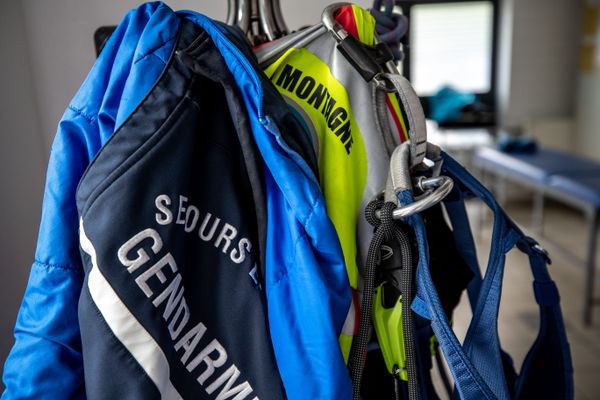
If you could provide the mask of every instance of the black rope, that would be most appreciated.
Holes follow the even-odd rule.
[[[360,385],[362,377],[365,359],[365,353],[367,345],[370,327],[373,294],[376,265],[378,256],[383,241],[386,235],[391,239],[390,223],[382,224],[383,221],[387,222],[391,215],[394,205],[391,203],[385,204],[381,201],[376,200],[369,203],[366,207],[365,212],[367,221],[376,228],[368,250],[361,306],[361,311],[359,325],[359,332],[352,344],[350,360],[350,369],[353,387],[353,400],[360,400]],[[382,222],[376,217],[375,212],[381,208]]]
[[[400,271],[400,290],[402,294],[402,322],[404,334],[404,343],[406,358],[406,365],[408,376],[408,388],[410,400],[419,400],[419,395],[417,373],[417,363],[414,339],[412,312],[410,306],[413,299],[413,269],[412,250],[408,235],[396,223],[394,231],[396,240],[400,244],[402,259],[402,267]]]
[[[381,247],[384,240],[390,242],[395,239],[400,245],[403,265],[401,269],[400,288],[403,297],[402,304],[402,321],[404,333],[407,364],[409,395],[410,400],[418,400],[418,387],[415,349],[414,345],[412,321],[410,306],[412,299],[412,259],[410,242],[407,235],[394,221],[392,212],[396,207],[394,203],[376,200],[369,203],[365,210],[366,221],[376,228],[369,247],[365,272],[358,335],[353,342],[350,359],[350,369],[353,387],[353,400],[360,400],[360,386],[362,378],[370,329],[375,276]],[[380,218],[376,216],[376,211],[380,211]]]

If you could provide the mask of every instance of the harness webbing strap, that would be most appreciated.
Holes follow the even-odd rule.
[[[464,196],[459,187],[455,185],[451,193],[444,200],[444,204],[452,226],[452,230],[455,241],[456,248],[460,256],[467,264],[473,273],[473,277],[467,286],[467,290],[470,304],[474,310],[482,283],[482,278],[475,245],[468,218],[464,202]]]
[[[444,313],[429,270],[424,226],[420,216],[416,215],[407,219],[415,231],[419,249],[419,264],[417,272],[417,300],[412,309],[432,319],[432,327],[443,351],[456,385],[456,396],[463,399],[554,398],[573,398],[571,359],[559,304],[558,292],[547,271],[548,259],[533,240],[525,236],[507,216],[489,192],[462,167],[445,153],[442,173],[452,178],[460,189],[481,199],[494,213],[493,237],[488,266],[477,293],[477,289],[471,289],[470,297],[473,309],[473,318],[463,344],[458,341]],[[540,306],[540,332],[521,369],[521,373],[515,385],[505,374],[505,365],[510,362],[499,346],[497,324],[505,256],[515,245],[529,255],[533,275],[536,300]],[[458,245],[465,260],[473,267],[477,266],[471,231],[465,229],[468,223],[461,194],[446,201]]]
[[[538,335],[532,347],[525,358],[515,390],[514,398],[519,399],[541,398],[548,399],[569,399],[573,397],[573,383],[572,379],[573,369],[560,306],[560,299],[556,285],[550,277],[547,267],[549,260],[546,254],[542,252],[536,242],[530,238],[526,238],[517,244],[520,249],[529,255],[531,268],[534,278],[533,286],[536,300],[539,306],[540,314],[540,325]]]
[[[425,156],[427,148],[427,132],[425,119],[422,106],[416,93],[408,80],[401,75],[393,74],[384,74],[385,78],[392,84],[395,89],[402,104],[402,107],[405,113],[408,126],[408,136],[410,140],[410,145],[411,149],[410,153],[411,159],[410,166],[415,166],[421,163]]]

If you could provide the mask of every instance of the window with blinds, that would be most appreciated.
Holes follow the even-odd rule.
[[[410,78],[419,96],[429,96],[435,94],[442,86],[450,86],[461,91],[476,93],[486,93],[490,91],[492,82],[492,62],[494,11],[492,1],[476,1],[458,2],[431,3],[429,4],[413,4],[410,11],[410,41],[411,45],[410,64]]]

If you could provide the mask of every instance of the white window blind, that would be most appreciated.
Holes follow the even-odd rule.
[[[414,5],[411,10],[410,33],[411,46],[410,65],[411,80],[419,96],[428,96],[433,94],[446,84],[461,91],[483,93],[490,91],[491,75],[493,24],[493,7],[491,1],[477,1],[475,2],[461,2]]]

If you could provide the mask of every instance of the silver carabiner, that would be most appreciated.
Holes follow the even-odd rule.
[[[452,179],[446,176],[436,176],[438,177],[427,178],[423,177],[417,178],[416,186],[420,188],[424,193],[415,202],[396,208],[392,213],[395,220],[401,219],[423,211],[441,202],[452,190],[454,183]],[[376,211],[375,215],[380,219],[380,211]]]
[[[353,3],[341,2],[332,4],[326,7],[322,13],[321,19],[324,27],[330,32],[338,44],[348,37],[349,33],[337,22],[334,16],[336,10],[342,7],[351,5]],[[377,73],[372,79],[377,88],[389,93],[396,91],[395,86],[388,81],[385,76],[385,72],[398,73],[398,72],[393,63],[386,63],[387,72],[384,68],[380,73]],[[378,41],[377,35],[375,35],[375,43],[379,42]]]
[[[339,3],[334,3],[326,7],[325,8],[322,13],[321,18],[323,24],[332,34],[338,43],[344,40],[348,35],[348,34],[340,24],[336,21],[334,16],[334,12],[341,7],[351,5],[353,3],[341,2]]]

